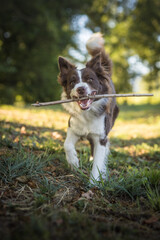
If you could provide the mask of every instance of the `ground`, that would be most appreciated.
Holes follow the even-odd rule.
[[[51,239],[124,239],[159,239],[160,229],[160,146],[160,105],[152,105],[148,104],[138,105],[123,105],[120,106],[120,114],[110,135],[111,149],[108,164],[108,176],[106,181],[95,182],[95,186],[89,186],[88,179],[92,164],[88,142],[85,140],[77,145],[77,149],[80,161],[80,169],[71,171],[66,162],[63,146],[69,116],[63,111],[61,107],[47,108],[42,108],[3,106],[0,107],[0,233],[1,239],[32,240],[42,239],[46,240]]]

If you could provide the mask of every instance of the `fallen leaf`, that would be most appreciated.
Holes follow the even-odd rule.
[[[54,172],[56,169],[56,167],[52,165],[50,166],[44,167],[44,171],[50,172]]]
[[[56,132],[52,132],[52,136],[55,140],[56,139],[62,140],[63,139],[62,134],[61,136],[58,132],[54,131]]]
[[[118,175],[119,177],[120,172],[115,169],[113,169],[110,175],[110,176],[114,175]]]
[[[159,219],[157,216],[153,216],[148,219],[143,221],[147,224],[151,224],[156,222],[160,220]]]
[[[90,189],[88,192],[82,194],[82,197],[87,198],[85,199],[91,200],[93,198],[94,194]]]
[[[29,181],[28,184],[31,188],[36,188],[37,186],[35,182],[33,181]]]
[[[19,176],[21,177],[17,177],[16,180],[20,183],[27,183],[28,182],[28,178],[25,176]]]
[[[26,127],[24,126],[22,126],[20,130],[21,135],[22,134],[26,134]]]
[[[17,143],[20,141],[20,140],[18,136],[14,139],[14,141],[12,142]]]

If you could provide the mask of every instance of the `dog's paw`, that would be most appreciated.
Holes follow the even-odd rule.
[[[78,168],[79,168],[79,162],[78,158],[74,157],[76,158],[68,159],[67,160],[72,170]]]
[[[92,186],[97,186],[103,184],[104,184],[105,181],[107,181],[107,177],[106,172],[98,172],[98,174],[93,175],[92,173],[89,180],[89,185]]]
[[[90,178],[89,181],[89,186],[91,187],[96,185],[96,180],[92,178]]]

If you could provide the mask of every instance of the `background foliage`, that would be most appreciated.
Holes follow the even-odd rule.
[[[160,79],[159,75],[160,63],[160,2],[157,0],[98,0],[84,0],[78,1],[70,0],[66,1],[42,0],[27,1],[17,0],[8,0],[4,1],[0,0],[0,103],[12,103],[17,99],[23,98],[24,102],[45,101],[59,98],[60,92],[60,88],[56,81],[58,72],[57,59],[58,55],[69,56],[69,49],[72,48],[78,49],[77,42],[74,37],[78,30],[72,25],[76,21],[77,17],[86,15],[88,20],[85,26],[92,31],[103,31],[106,41],[106,50],[109,52],[114,63],[114,68],[113,79],[116,85],[117,92],[125,92],[131,90],[131,82],[140,74],[134,66],[131,67],[129,59],[134,56],[141,62],[147,66],[149,72],[144,77],[150,90],[154,88],[158,89],[160,85]]]

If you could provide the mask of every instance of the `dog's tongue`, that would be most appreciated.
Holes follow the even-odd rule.
[[[78,103],[79,107],[83,110],[86,110],[90,108],[90,106],[94,100],[92,99],[88,99],[84,100],[79,100]],[[96,96],[97,91],[95,90],[91,92],[93,93],[89,94],[94,96],[95,94]]]
[[[81,109],[84,110],[88,109],[92,101],[89,99],[85,99],[87,100],[82,100],[78,101],[78,103]]]
[[[80,103],[81,104],[85,106],[87,106],[88,102],[88,99],[79,101]]]

